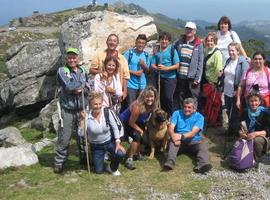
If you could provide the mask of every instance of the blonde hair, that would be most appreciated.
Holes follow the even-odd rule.
[[[102,93],[94,91],[90,93],[88,97],[89,103],[94,100],[97,99],[101,99],[103,102],[103,97]]]
[[[240,52],[240,48],[241,50],[240,44],[235,42],[231,42],[228,46],[228,50],[230,46],[231,47],[235,47],[235,48],[239,54]]]
[[[217,36],[215,32],[209,32],[206,36],[204,40],[205,45],[206,45],[206,41],[209,36],[211,36],[213,39],[215,44],[217,44]]]
[[[147,106],[145,102],[146,97],[150,96],[150,95],[154,94],[155,99],[152,105],[151,106],[151,110],[153,111],[157,109],[158,107],[158,101],[159,99],[157,91],[153,86],[147,86],[140,94],[136,101],[139,105],[140,109],[141,114],[142,113],[146,111],[146,106]]]

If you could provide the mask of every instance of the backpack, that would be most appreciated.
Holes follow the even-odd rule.
[[[109,114],[110,112],[113,117],[117,125],[118,129],[120,133],[120,138],[124,136],[124,129],[121,121],[117,114],[112,110],[107,107],[105,108],[104,109],[104,113],[106,124],[106,125],[110,127],[110,131],[113,139],[114,137],[114,135],[112,127],[110,123],[109,116]]]
[[[129,54],[128,61],[128,65],[129,65],[133,56],[135,48],[131,48],[133,49],[129,49]],[[143,51],[144,55],[145,53],[146,63],[149,57],[149,54],[145,51]]]
[[[254,165],[255,164],[253,152],[253,140],[248,140],[239,138],[236,142],[235,142],[231,151],[228,158],[229,160],[229,166],[234,169],[237,170],[242,170],[250,168],[252,168]]]

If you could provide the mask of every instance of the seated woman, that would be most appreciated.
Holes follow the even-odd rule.
[[[257,92],[251,92],[247,97],[248,106],[246,110],[242,113],[241,120],[241,129],[239,130],[239,134],[241,138],[250,140],[253,139],[254,151],[254,157],[255,161],[259,161],[258,160],[262,155],[265,152],[269,149],[270,126],[270,114],[269,109],[267,109],[261,106],[262,99],[259,93]]]
[[[82,119],[80,123],[80,127],[82,128],[85,117],[86,119],[87,128],[86,129],[91,150],[91,154],[94,165],[95,171],[98,175],[104,173],[104,156],[107,151],[111,153],[111,163],[107,166],[106,170],[110,173],[116,176],[120,175],[118,168],[120,161],[125,155],[126,151],[120,143],[120,133],[113,115],[114,113],[109,109],[109,126],[107,125],[106,120],[104,113],[104,107],[102,106],[103,98],[102,94],[97,92],[92,92],[89,98],[89,104],[90,110],[88,116],[84,111],[81,115]]]
[[[152,112],[157,108],[158,100],[158,95],[156,89],[152,86],[148,86],[142,91],[137,99],[124,111],[120,114],[120,120],[124,123],[125,129],[126,127],[125,132],[128,136],[132,138],[133,140],[130,145],[129,153],[128,158],[126,162],[126,166],[127,168],[132,170],[136,168],[133,161],[133,157],[137,154],[139,161],[140,159],[139,148],[140,144],[144,143],[145,144],[146,143],[142,141],[145,139],[145,127],[146,123],[150,116],[151,112]]]
[[[113,109],[117,112],[119,111],[118,105],[119,103],[119,99],[121,98],[122,94],[122,88],[118,73],[119,65],[119,64],[118,60],[114,57],[106,57],[104,61],[104,71],[101,73],[95,75],[94,84],[94,90],[99,92],[103,94],[103,104],[102,102],[103,107],[110,107]]]

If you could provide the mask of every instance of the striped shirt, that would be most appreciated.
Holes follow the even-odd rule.
[[[182,48],[181,46],[180,55],[180,66],[181,66],[178,72],[180,76],[182,76],[187,77],[188,71],[190,64],[192,56],[194,46],[194,42],[189,43],[189,41],[187,44],[183,44]]]

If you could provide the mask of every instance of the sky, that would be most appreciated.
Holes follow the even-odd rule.
[[[135,0],[126,0],[125,3],[132,3],[132,2],[141,6],[150,12],[156,13],[158,12],[166,15],[172,18],[178,18],[186,20],[204,20],[210,22],[217,22],[221,16],[225,15],[229,16],[233,23],[237,23],[244,20],[270,20],[270,0]],[[1,0],[0,13],[0,25],[7,24],[12,19],[16,17],[21,17],[30,16],[34,11],[38,11],[41,13],[48,13],[62,10],[81,6],[90,4],[92,1],[84,0]],[[110,4],[115,2],[115,0],[97,0],[97,3],[103,5],[105,2]]]

